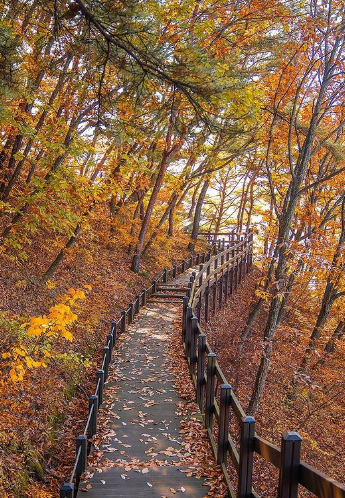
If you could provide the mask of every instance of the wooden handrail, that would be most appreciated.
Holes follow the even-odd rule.
[[[243,239],[226,247],[203,264],[195,275],[183,309],[183,326],[190,332],[188,321],[198,319],[194,329],[196,337],[188,340],[195,340],[195,349],[198,353],[193,370],[198,373],[191,376],[197,391],[197,401],[202,412],[205,408],[205,424],[215,458],[219,460],[219,456],[223,450],[219,450],[213,422],[213,418],[221,424],[221,410],[231,410],[240,425],[241,432],[239,453],[229,431],[227,437],[227,452],[239,477],[237,494],[232,485],[228,473],[226,462],[220,462],[231,498],[260,498],[252,487],[253,461],[253,454],[257,453],[266,461],[274,465],[280,472],[278,494],[280,498],[297,498],[298,483],[320,498],[345,498],[345,486],[305,463],[299,460],[302,438],[296,433],[287,433],[283,435],[281,448],[265,440],[255,433],[255,420],[251,417],[247,417],[239,401],[230,387],[203,332],[200,322],[202,304],[205,309],[205,321],[208,321],[210,301],[214,310],[234,291],[252,265],[253,241],[252,229],[244,235]],[[218,385],[222,384],[223,388],[230,389],[230,404],[219,406],[216,397],[216,380]],[[185,346],[186,361],[191,364],[190,348]],[[212,368],[206,368],[205,356],[212,359]],[[205,385],[207,385],[206,405],[203,404]],[[243,429],[251,424],[252,430]],[[187,308],[192,311],[186,313]],[[213,379],[208,379],[211,374]],[[228,421],[230,415],[226,415]]]

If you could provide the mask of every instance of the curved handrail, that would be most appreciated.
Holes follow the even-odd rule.
[[[255,431],[255,419],[246,414],[218,364],[216,355],[210,346],[200,324],[203,307],[205,323],[208,319],[211,302],[213,310],[222,305],[249,271],[252,264],[253,240],[253,233],[250,229],[238,242],[230,242],[227,248],[223,247],[223,251],[217,253],[204,264],[200,265],[198,273],[193,273],[183,305],[182,334],[186,358],[189,365],[190,373],[196,389],[196,400],[204,417],[204,421],[214,455],[223,472],[230,496],[241,498],[259,498],[252,486],[254,458],[254,452],[279,469],[278,498],[297,498],[299,484],[320,498],[345,498],[345,486],[300,460],[300,455],[302,439],[296,431],[283,434],[280,448],[257,435]],[[238,445],[232,438],[229,432],[230,412],[234,415],[240,426]],[[231,483],[228,470],[228,455],[238,476],[237,493]],[[220,386],[220,395],[217,391]]]

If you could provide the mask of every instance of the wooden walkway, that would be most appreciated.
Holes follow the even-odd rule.
[[[109,371],[109,375],[104,394],[104,402],[99,413],[99,426],[92,459],[79,489],[78,497],[84,496],[86,490],[88,498],[126,497],[130,498],[163,497],[170,498],[176,495],[200,498],[208,496],[210,476],[218,476],[215,481],[220,482],[220,475],[212,456],[201,421],[198,417],[196,404],[180,397],[175,386],[177,378],[172,366],[171,340],[177,316],[182,316],[182,299],[181,305],[174,303],[150,303],[140,312],[135,321],[119,339],[119,344]],[[194,430],[199,430],[200,443],[205,447],[204,454],[192,446],[197,438]],[[174,281],[179,286],[187,285],[190,276],[188,272]],[[206,456],[209,465],[207,471],[194,459]],[[220,483],[216,493],[224,491],[225,487]]]

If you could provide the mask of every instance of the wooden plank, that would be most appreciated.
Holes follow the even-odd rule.
[[[246,416],[245,412],[242,407],[239,401],[233,392],[232,391],[231,400],[231,406],[236,417],[239,422],[241,422],[244,417]]]
[[[260,437],[255,434],[254,447],[254,451],[260,455],[275,466],[276,468],[280,469],[280,449],[276,446]]]
[[[156,293],[152,295],[154,296],[152,297],[157,298],[176,298],[174,299],[179,298],[183,299],[184,296],[185,298],[185,294],[160,294]]]
[[[229,435],[229,446],[228,451],[231,458],[233,464],[237,472],[239,471],[239,454],[235,445],[231,437]]]
[[[300,484],[320,498],[345,498],[345,486],[339,482],[329,477],[323,473],[313,468],[306,463],[301,461],[299,468],[299,480]]]

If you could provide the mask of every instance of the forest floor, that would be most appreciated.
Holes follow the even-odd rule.
[[[12,349],[23,337],[21,325],[31,317],[45,314],[70,288],[83,290],[87,297],[76,309],[78,319],[72,327],[73,341],[57,340],[46,368],[27,369],[23,383],[13,383],[10,378],[8,361],[0,357],[0,394],[2,401],[0,424],[0,494],[6,498],[54,498],[62,481],[69,475],[75,452],[75,437],[85,425],[88,404],[87,397],[94,390],[95,372],[100,363],[100,356],[111,321],[165,267],[182,260],[187,254],[188,239],[180,233],[153,250],[137,276],[130,271],[130,256],[120,237],[111,240],[95,229],[92,237],[81,238],[69,253],[51,280],[44,284],[38,278],[50,264],[54,250],[45,239],[29,248],[30,259],[21,266],[16,259],[3,258],[0,282],[0,351],[5,352]],[[304,439],[303,450],[304,460],[337,479],[343,481],[345,428],[343,422],[345,413],[344,382],[337,373],[344,352],[339,349],[328,356],[324,365],[315,369],[305,385],[299,384],[298,395],[292,408],[286,402],[286,390],[301,360],[315,317],[308,310],[309,296],[306,292],[298,302],[291,301],[285,319],[276,336],[273,359],[261,407],[256,416],[260,435],[278,444],[283,431],[298,430]],[[225,374],[246,409],[261,354],[261,340],[267,309],[263,309],[244,348],[240,361],[234,361],[237,341],[254,300],[256,281],[261,271],[256,267],[239,287],[236,293],[205,329]],[[276,470],[256,464],[257,491],[264,496],[269,496]]]
[[[0,424],[0,495],[6,498],[54,498],[60,485],[69,475],[75,454],[75,438],[85,424],[87,415],[88,397],[94,389],[95,373],[100,364],[100,358],[106,335],[110,332],[111,320],[119,317],[120,311],[133,301],[137,293],[141,292],[162,269],[182,260],[187,254],[188,237],[179,233],[160,246],[162,250],[154,250],[143,264],[138,275],[130,271],[131,258],[120,236],[111,241],[94,226],[93,237],[82,237],[69,253],[52,278],[46,283],[42,283],[39,277],[51,262],[54,251],[46,240],[31,246],[28,251],[30,257],[26,263],[21,265],[17,260],[6,257],[2,259],[2,270],[0,280],[0,326],[1,330],[0,351],[5,354],[0,360],[0,394],[2,401]],[[23,383],[13,383],[9,374],[10,360],[6,359],[6,353],[22,342],[24,333],[20,326],[31,317],[38,317],[47,313],[71,288],[81,290],[87,295],[74,312],[79,316],[71,329],[73,342],[58,337],[55,341],[46,367],[26,369]]]
[[[296,398],[292,406],[287,402],[287,389],[301,361],[310,334],[316,318],[308,309],[308,292],[297,303],[292,296],[283,324],[279,327],[274,343],[274,352],[261,404],[256,416],[258,434],[279,446],[282,432],[298,431],[303,438],[302,457],[306,462],[342,482],[344,479],[345,455],[343,451],[345,438],[345,399],[344,380],[337,374],[343,353],[340,348],[326,357],[325,365],[309,370],[305,382],[299,380]],[[240,358],[236,357],[237,344],[249,313],[255,301],[255,291],[257,279],[261,276],[260,268],[254,266],[252,270],[226,304],[203,328],[207,335],[208,340],[218,357],[218,362],[245,410],[251,395],[262,350],[262,337],[268,310],[267,306],[263,308],[242,351]],[[276,485],[278,474],[272,465],[261,465],[258,457],[255,467],[256,489],[261,496],[270,496]],[[318,351],[324,351],[322,340]],[[315,355],[313,365],[320,356]]]

